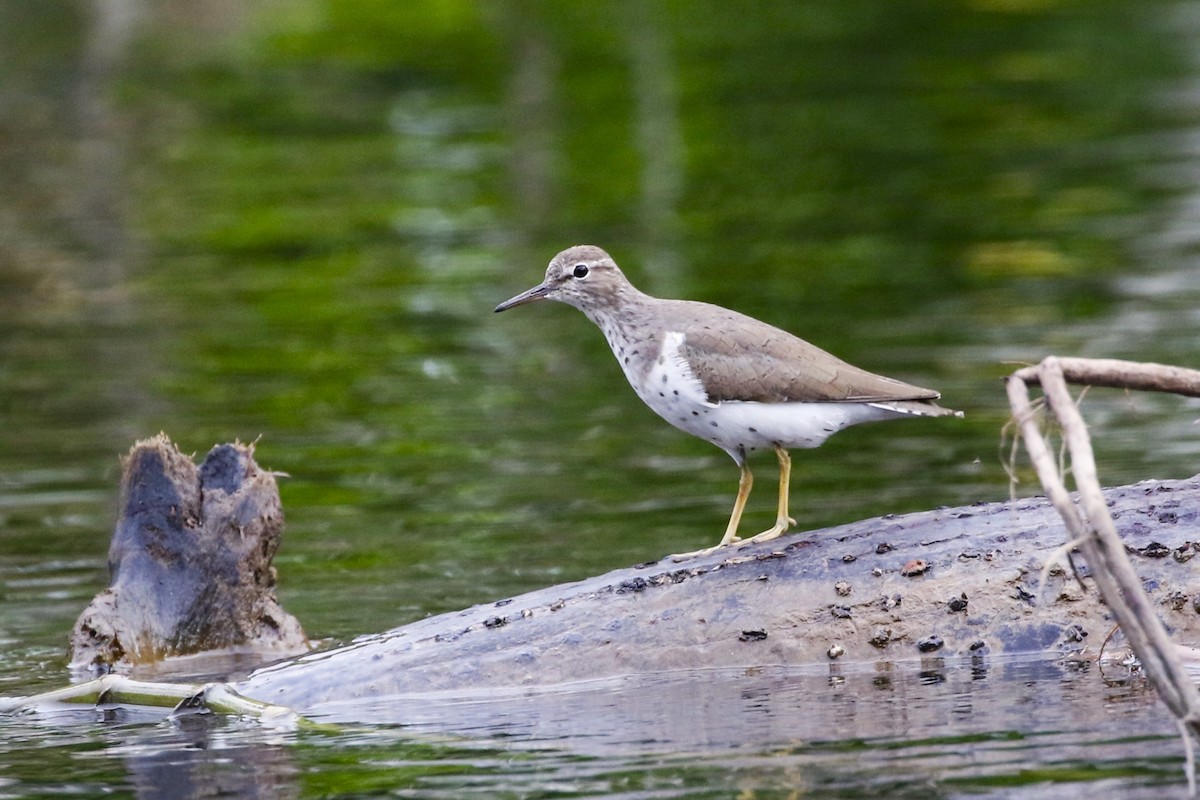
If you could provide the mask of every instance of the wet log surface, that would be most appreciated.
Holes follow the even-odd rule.
[[[1063,522],[1042,497],[867,520],[685,561],[650,563],[418,621],[332,651],[317,653],[259,671],[236,686],[244,694],[304,711],[320,705],[428,693],[545,686],[621,676],[707,668],[751,668],[827,663],[897,661],[932,656],[1061,652],[1079,658],[1094,658],[1113,624],[1077,556],[1083,587],[1068,570],[1054,569],[1041,593],[1037,584],[1042,564],[1065,542]],[[1200,642],[1200,582],[1192,559],[1200,550],[1200,479],[1148,482],[1107,490],[1106,498],[1145,587],[1177,642]]]
[[[310,647],[297,620],[281,608],[275,596],[276,575],[272,562],[285,524],[274,476],[254,463],[252,445],[225,444],[214,447],[199,467],[179,451],[164,434],[135,444],[123,462],[120,513],[109,551],[110,586],[97,595],[77,620],[70,639],[72,665],[105,671],[218,649],[265,658],[302,653]]]

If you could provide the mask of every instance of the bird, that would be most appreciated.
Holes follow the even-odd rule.
[[[672,556],[676,561],[729,547],[773,540],[797,523],[788,513],[791,466],[790,449],[819,447],[831,435],[853,424],[907,417],[963,416],[962,412],[937,405],[940,393],[858,368],[788,332],[747,315],[716,305],[697,301],[658,298],[637,290],[608,253],[594,245],[578,245],[561,251],[550,260],[543,282],[496,305],[495,313],[538,301],[553,300],[575,307],[599,327],[635,393],[650,408],[674,427],[710,442],[730,455],[740,470],[738,489],[729,521],[718,545]],[[775,525],[751,537],[742,540],[737,531],[754,481],[747,458],[760,449],[775,452],[780,469]]]

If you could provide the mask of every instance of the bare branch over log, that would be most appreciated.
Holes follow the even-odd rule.
[[[1017,371],[1013,376],[1030,385],[1041,385],[1041,378],[1048,362],[1053,361],[1065,381],[1078,385],[1171,393],[1200,398],[1200,371],[1169,365],[1145,362],[1135,362],[1113,359],[1094,359],[1063,357],[1050,357],[1037,366],[1027,367]]]
[[[1061,359],[1049,356],[1036,367],[1021,369],[1008,379],[1008,396],[1028,452],[1045,490],[1091,568],[1096,584],[1163,701],[1180,722],[1181,727],[1200,737],[1200,694],[1185,670],[1179,650],[1168,634],[1129,559],[1102,494],[1087,428],[1067,387],[1067,382],[1121,388],[1166,391],[1200,397],[1200,372],[1176,367],[1111,360]],[[1071,472],[1080,497],[1078,504],[1072,502],[1049,447],[1040,430],[1026,387],[1032,382],[1041,385],[1050,408],[1060,422],[1070,457]],[[1189,786],[1195,794],[1194,774],[1189,762]]]

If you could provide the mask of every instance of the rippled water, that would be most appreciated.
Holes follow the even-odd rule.
[[[996,660],[976,659],[800,670],[708,671],[628,678],[496,696],[428,696],[319,709],[315,718],[340,725],[335,733],[281,733],[209,715],[164,722],[123,708],[112,712],[66,711],[0,722],[8,743],[8,778],[29,789],[48,792],[105,787],[152,796],[195,796],[216,786],[241,796],[359,795],[697,797],[749,793],[758,796],[872,797],[984,796],[1079,797],[1098,792],[1130,797],[1183,796],[1179,772],[1180,744],[1173,725],[1142,681],[1115,669],[1104,675],[1091,665],[1066,666],[1051,659]],[[365,716],[395,723],[357,724]]]
[[[643,290],[727,304],[787,328],[862,366],[937,389],[968,418],[860,427],[794,458],[793,509],[803,529],[882,514],[1007,497],[1001,376],[1050,352],[1193,364],[1199,336],[1195,12],[1191,4],[814,2],[748,10],[724,3],[608,4],[306,2],[48,1],[0,4],[0,462],[0,694],[24,694],[64,683],[66,632],[104,581],[122,452],[161,429],[198,456],[218,441],[257,440],[260,463],[291,476],[280,483],[289,526],[278,562],[282,600],[315,639],[331,641],[714,542],[724,527],[737,478],[726,455],[663,424],[633,397],[598,332],[576,311],[556,305],[492,315],[495,303],[536,282],[554,251],[585,240],[608,247]],[[845,670],[653,676],[505,698],[419,698],[391,709],[389,723],[331,734],[279,734],[237,721],[86,712],[0,720],[0,794],[318,796],[358,794],[532,796],[1044,796],[1181,794],[1181,748],[1167,715],[1139,682],[1034,659],[1029,662],[865,665]],[[1085,402],[1106,484],[1189,475],[1200,461],[1197,401],[1093,391]],[[774,465],[764,460],[745,525],[767,524]]]

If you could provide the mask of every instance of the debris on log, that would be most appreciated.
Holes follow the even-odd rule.
[[[165,658],[218,650],[260,656],[257,661],[298,654],[310,648],[298,621],[280,606],[275,595],[276,573],[272,564],[283,530],[283,515],[274,475],[255,464],[252,445],[224,444],[213,447],[199,468],[163,434],[135,444],[123,461],[120,513],[109,551],[110,586],[98,594],[78,618],[70,638],[71,666],[102,671],[156,662]]]

